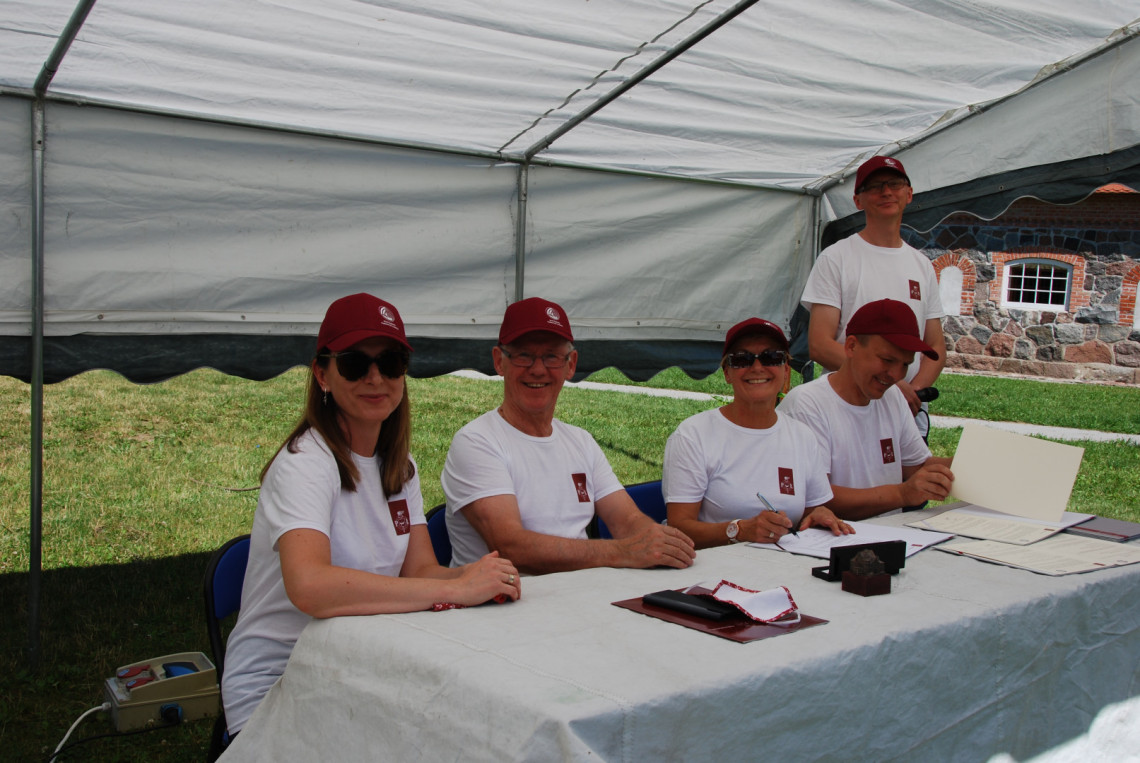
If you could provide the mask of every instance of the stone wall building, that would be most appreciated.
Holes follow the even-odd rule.
[[[943,321],[948,349],[947,367],[1045,376],[1063,379],[1093,379],[1140,384],[1140,313],[1137,309],[1137,286],[1140,281],[1140,193],[1119,184],[1105,186],[1078,204],[1056,205],[1028,198],[1017,201],[992,222],[967,214],[952,215],[925,235],[903,227],[905,240],[928,254],[938,274],[943,305],[948,316]]]

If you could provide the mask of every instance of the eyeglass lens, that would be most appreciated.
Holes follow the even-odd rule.
[[[540,357],[527,353],[513,353],[503,350],[503,354],[510,359],[511,364],[518,367],[527,368],[531,367],[537,360],[541,360],[542,364],[547,368],[561,368],[565,365],[569,355],[547,354]]]
[[[384,351],[374,357],[361,351],[353,350],[339,353],[332,353],[327,356],[335,359],[338,372],[346,381],[357,381],[368,373],[370,367],[374,362],[380,374],[391,379],[401,378],[406,373],[409,362],[409,356],[405,353],[393,350]]]
[[[767,349],[757,354],[742,350],[733,353],[728,356],[729,365],[736,369],[743,369],[751,367],[754,361],[758,359],[762,366],[770,367],[784,365],[787,360],[787,353],[782,350]]]
[[[889,180],[880,182],[868,183],[864,184],[862,191],[868,193],[876,193],[882,190],[884,187],[892,191],[897,191],[908,185],[907,181],[901,178],[896,178]]]

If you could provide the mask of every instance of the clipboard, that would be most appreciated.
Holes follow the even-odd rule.
[[[801,613],[800,622],[792,625],[780,626],[755,622],[738,611],[728,613],[720,619],[712,619],[645,602],[645,597],[638,597],[611,603],[615,606],[739,643],[746,643],[780,635],[827,623],[826,620]],[[704,588],[691,588],[688,592],[698,594],[697,598],[705,598],[701,594],[710,594]],[[721,603],[710,599],[715,605]]]

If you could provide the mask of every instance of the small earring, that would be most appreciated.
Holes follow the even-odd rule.
[[[328,390],[326,389],[324,390],[323,391],[323,405],[326,406],[328,405]]]

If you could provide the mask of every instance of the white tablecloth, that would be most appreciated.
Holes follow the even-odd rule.
[[[1140,695],[1140,565],[1053,578],[928,549],[909,559],[886,596],[862,598],[809,575],[822,560],[741,546],[703,550],[690,570],[588,570],[523,579],[523,598],[515,603],[458,610],[313,621],[303,632],[282,680],[274,687],[223,759],[229,763],[259,760],[596,760],[617,761],[739,759],[836,760],[984,760],[1003,753],[1021,761],[1085,734],[1101,709]],[[786,584],[803,612],[830,621],[825,625],[742,645],[612,606],[612,601],[723,578],[756,590]]]

